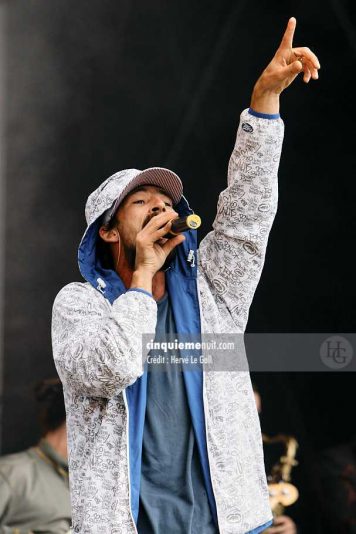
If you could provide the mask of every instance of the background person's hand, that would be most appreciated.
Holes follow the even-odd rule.
[[[297,530],[296,525],[290,517],[283,515],[274,518],[273,526],[269,528],[264,531],[265,534],[297,534]]]
[[[275,114],[279,112],[279,95],[293,82],[300,72],[304,73],[303,79],[306,84],[312,79],[318,79],[318,71],[320,68],[320,64],[316,55],[307,47],[293,47],[293,41],[296,24],[296,20],[293,16],[289,20],[283,37],[281,43],[272,60],[260,76],[255,85],[252,96],[250,108],[258,112]]]

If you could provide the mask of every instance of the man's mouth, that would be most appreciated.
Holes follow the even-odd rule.
[[[161,246],[163,246],[168,240],[167,238],[161,237],[163,238],[160,238],[155,242]],[[143,223],[142,228],[144,228],[152,218],[156,216],[157,215],[150,215],[152,216],[147,216]]]
[[[157,216],[155,215],[150,215],[152,216],[147,216],[142,225],[142,230],[154,216]]]

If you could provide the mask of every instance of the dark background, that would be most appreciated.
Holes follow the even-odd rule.
[[[296,46],[308,46],[317,53],[322,67],[319,81],[305,84],[299,78],[282,97],[281,114],[287,126],[279,174],[280,191],[279,210],[271,233],[265,267],[250,313],[248,332],[355,332],[354,314],[355,158],[354,126],[356,117],[354,95],[356,43],[355,10],[353,1],[251,1],[75,0],[13,0],[6,5],[6,162],[5,341],[2,452],[17,451],[32,444],[38,436],[32,388],[36,380],[56,374],[51,355],[50,324],[52,303],[57,292],[66,283],[80,279],[76,261],[76,249],[85,227],[84,206],[88,194],[113,172],[128,167],[144,168],[157,165],[170,167],[182,177],[190,204],[203,218],[201,238],[210,230],[219,193],[225,186],[228,159],[233,146],[240,112],[248,106],[254,82],[275,53],[289,16],[297,16]],[[354,377],[352,373],[256,374],[253,378],[263,395],[262,425],[266,433],[287,432],[296,435],[300,445],[300,473],[307,473],[322,449],[348,440],[354,433]]]

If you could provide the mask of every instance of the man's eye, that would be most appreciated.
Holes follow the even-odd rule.
[[[142,199],[140,199],[133,202],[134,203],[144,203],[144,200]]]
[[[172,207],[172,204],[168,202],[165,202],[165,205],[169,207]]]

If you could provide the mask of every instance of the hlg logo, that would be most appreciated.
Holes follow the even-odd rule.
[[[323,363],[327,366],[332,369],[340,369],[346,367],[351,361],[353,357],[353,350],[352,346],[348,340],[344,337],[335,335],[328,338],[322,343],[320,350],[320,356]]]

